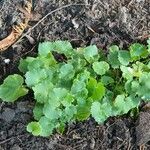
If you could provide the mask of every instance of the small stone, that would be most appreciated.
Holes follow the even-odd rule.
[[[10,59],[4,59],[4,63],[7,64],[11,63],[10,62]]]

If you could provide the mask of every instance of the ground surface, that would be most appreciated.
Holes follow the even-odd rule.
[[[84,45],[95,44],[99,47],[107,51],[107,46],[113,43],[119,44],[122,47],[126,48],[128,44],[138,41],[145,42],[150,32],[150,1],[148,0],[71,0],[34,0],[33,17],[27,30],[35,25],[40,19],[53,10],[64,5],[72,3],[81,3],[86,5],[71,6],[56,12],[46,18],[44,22],[41,23],[30,32],[27,37],[25,37],[19,42],[11,47],[6,51],[0,54],[0,83],[8,74],[18,73],[17,66],[20,57],[24,57],[28,55],[36,55],[37,42],[45,40],[67,39],[76,47]],[[0,103],[0,150],[78,150],[115,150],[119,149],[124,150],[137,150],[141,145],[145,144],[145,149],[150,149],[150,112],[141,110],[138,118],[134,120],[126,116],[119,118],[111,118],[103,125],[98,125],[91,119],[85,122],[73,124],[68,127],[64,135],[60,135],[56,134],[52,137],[48,138],[34,137],[26,132],[26,124],[32,120],[32,110],[34,103],[32,93],[14,104]],[[19,20],[22,14],[18,11],[16,6],[22,5],[22,1],[18,0],[0,0],[0,40],[6,37],[11,32],[11,26]],[[10,63],[6,64],[3,59],[10,59]]]

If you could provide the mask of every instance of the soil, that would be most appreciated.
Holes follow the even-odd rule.
[[[103,48],[107,53],[107,46],[113,44],[117,44],[124,48],[134,42],[140,42],[145,43],[146,39],[150,36],[150,0],[71,0],[33,0],[33,16],[26,30],[23,34],[30,30],[27,35],[18,42],[13,45],[6,51],[0,53],[0,83],[2,83],[3,79],[10,74],[18,73],[17,65],[20,58],[23,57],[36,55],[38,42],[49,40],[51,41],[61,39],[70,41],[74,47],[77,47],[85,45],[96,44],[99,48]],[[81,150],[134,150],[141,149],[150,150],[150,113],[149,109],[143,109],[141,107],[139,115],[136,119],[131,118],[128,116],[123,116],[119,118],[109,118],[103,125],[99,125],[91,118],[84,122],[79,122],[69,125],[68,126],[64,135],[56,134],[48,138],[39,137],[35,137],[28,133],[27,134],[26,127],[27,123],[32,120],[32,110],[34,106],[34,101],[32,93],[27,96],[22,98],[13,104],[0,102],[0,150]],[[18,11],[17,6],[22,6],[26,0],[0,0],[0,40],[6,37],[10,33],[12,25],[19,22],[22,18],[22,13]],[[68,4],[82,4],[84,5],[69,6],[50,15],[33,29],[32,27],[43,17],[50,12],[58,8]],[[8,58],[11,62],[5,62]]]

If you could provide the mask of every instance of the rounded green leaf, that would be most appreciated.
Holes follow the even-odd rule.
[[[67,90],[64,88],[53,88],[52,92],[49,93],[49,97],[48,101],[49,105],[50,105],[54,108],[58,107],[62,104],[60,103],[64,104],[64,105],[69,103],[69,101],[72,101],[72,97],[70,96],[73,96],[69,94],[68,90]]]
[[[25,79],[26,77],[25,81],[28,87],[32,87],[41,82],[45,79],[46,79],[48,75],[47,76],[47,72],[46,69],[35,69],[30,71],[28,71],[25,75]]]
[[[58,40],[58,41],[53,42],[54,47],[54,51],[56,51],[58,53],[63,54],[68,57],[70,57],[74,52],[73,48],[70,42],[68,41],[62,41]]]
[[[63,134],[65,130],[65,123],[62,122],[58,124],[57,131],[58,133]]]
[[[35,119],[38,120],[43,116],[43,106],[44,108],[43,104],[37,103],[36,104],[33,110],[33,114]]]
[[[59,77],[63,79],[68,79],[66,80],[71,79],[74,77],[75,72],[73,66],[70,64],[64,64],[62,67],[61,65]]]
[[[35,58],[33,57],[27,57],[26,59],[22,59],[21,57],[18,68],[21,72],[26,73],[28,70],[28,66],[31,62],[35,60]]]
[[[97,85],[97,80],[91,77],[88,82],[87,85],[88,92],[88,96],[92,96],[93,93],[95,88]]]
[[[116,114],[114,115],[120,115],[128,112],[126,111],[127,109],[126,108],[125,97],[122,93],[122,95],[117,95],[117,97],[116,97],[114,102],[114,106],[116,109]]]
[[[138,107],[140,103],[140,98],[135,97],[131,95],[130,96],[125,98],[126,106],[126,111],[123,113],[127,113],[132,109]]]
[[[124,87],[126,91],[126,93],[130,93],[128,94],[132,93],[132,89],[131,84],[132,86],[131,82],[132,84],[132,80],[127,80],[125,83]]]
[[[147,101],[148,100],[149,102],[150,96],[150,71],[149,73],[147,72],[143,72],[139,79],[139,86],[137,91],[138,97],[139,95],[142,99]]]
[[[4,81],[2,85],[0,85],[0,98],[4,101],[9,102],[13,102],[18,99],[18,98],[23,96],[27,94],[28,92],[28,90],[23,86],[24,80],[22,76],[15,74],[13,75],[11,75],[7,77]]]
[[[90,77],[90,72],[85,69],[85,70],[80,73],[77,75],[77,79],[82,82],[87,82]]]
[[[92,117],[99,123],[104,123],[104,122],[111,114],[111,110],[112,112],[111,107],[110,105],[106,103],[102,104],[99,102],[94,102],[93,104],[92,102],[91,111]]]
[[[27,127],[27,131],[31,133],[35,136],[39,136],[41,133],[41,127],[39,123],[40,122],[32,122],[28,124]]]
[[[74,96],[72,94],[68,93],[67,94],[61,101],[62,105],[66,107],[71,105],[74,100]]]
[[[112,77],[108,76],[102,76],[101,78],[101,82],[105,85],[111,84],[114,83],[114,79]]]
[[[97,83],[96,79],[92,78],[90,78],[87,84],[88,94],[88,96],[94,101],[99,100],[103,99],[102,98],[105,94],[105,88],[102,82],[99,82]]]
[[[102,98],[105,94],[105,88],[103,84],[104,83],[98,82],[96,86],[92,88],[94,88],[94,90],[91,97],[93,100],[101,100]]]
[[[73,84],[71,88],[71,90],[72,94],[76,94],[83,90],[86,86],[87,85],[83,82],[76,79],[75,79]]]
[[[89,62],[94,62],[94,60],[97,60],[98,56],[98,50],[96,46],[95,45],[91,45],[89,46],[85,48],[84,48],[83,52],[84,50],[84,55],[85,59]]]
[[[50,52],[54,50],[54,46],[53,42],[41,42],[43,43],[39,43],[38,50],[39,55],[43,56],[47,56]]]
[[[66,109],[63,109],[61,119],[63,119],[64,122],[71,122],[69,121],[74,120],[74,117],[77,112],[76,106],[75,105],[71,105],[64,108]]]
[[[80,97],[84,98],[82,97],[86,98],[88,93],[88,90],[86,88],[86,84],[82,81],[77,80],[79,79],[75,79],[71,88],[71,93],[76,97]]]
[[[150,52],[150,37],[147,41],[147,43],[148,45],[147,44],[149,54]]]
[[[56,122],[53,120],[48,119],[48,118],[44,116],[40,118],[39,123],[41,127],[40,137],[41,136],[46,137],[51,135],[53,132],[54,128],[56,128]]]
[[[43,80],[43,81],[37,84],[32,88],[34,92],[34,98],[38,101],[36,102],[42,103],[46,103],[47,102],[49,98],[49,94],[52,90],[54,85],[49,81],[51,80],[46,79],[48,80]]]
[[[135,60],[139,60],[140,58],[144,58],[148,56],[148,52],[145,46],[141,44],[137,43],[132,44],[129,48],[130,50],[131,59],[135,61]]]
[[[139,98],[135,98],[135,97],[131,95],[128,97],[123,96],[125,95],[118,95],[115,100],[114,105],[116,107],[117,115],[125,114],[129,112],[129,110],[130,110],[138,106],[139,104],[140,99]]]
[[[120,64],[119,59],[118,61],[118,57],[119,47],[115,45],[114,45],[110,47],[109,48],[108,60],[109,62],[113,69],[114,68],[119,68]]]
[[[72,56],[72,59],[69,59],[68,62],[69,63],[73,65],[73,69],[74,68],[76,72],[81,71],[82,71],[84,67],[85,67],[87,63],[85,59],[78,57],[80,56],[74,55],[76,56]]]
[[[91,107],[91,102],[84,100],[86,99],[80,99],[79,97],[77,106],[76,109],[77,107],[77,112],[76,116],[77,120],[82,121],[83,121],[89,118],[91,113],[90,111]]]
[[[129,52],[124,50],[120,50],[118,53],[118,59],[122,65],[126,65],[124,66],[128,65],[131,59],[130,54]]]
[[[94,62],[92,68],[93,66],[94,71],[99,75],[104,75],[109,69],[110,68],[108,63],[104,61],[99,61],[101,62]]]
[[[122,72],[122,76],[128,80],[132,80],[134,75],[134,69],[130,67],[122,66],[120,68]]]
[[[43,113],[48,119],[53,120],[57,119],[61,116],[62,112],[61,109],[54,107],[51,103],[51,106],[49,103],[45,103],[44,107],[43,108]]]

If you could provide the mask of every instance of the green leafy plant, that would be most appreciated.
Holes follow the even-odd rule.
[[[122,50],[116,45],[111,46],[107,55],[103,54],[102,50],[98,49],[95,45],[74,49],[68,41],[44,42],[39,44],[37,57],[29,57],[20,60],[19,69],[24,75],[25,82],[21,76],[16,74],[8,76],[0,87],[0,98],[4,101],[9,102],[13,102],[22,96],[26,95],[28,92],[28,88],[32,90],[34,94],[34,98],[36,102],[33,110],[34,118],[35,120],[27,125],[27,131],[36,136],[49,136],[55,131],[62,133],[64,132],[66,124],[78,121],[82,121],[87,119],[91,116],[99,123],[103,123],[108,117],[126,114],[131,110],[138,107],[141,100],[146,101],[150,101],[150,63],[149,59],[150,53],[150,40],[148,40],[148,44],[147,46],[137,43],[132,44],[129,48],[129,50]]]

